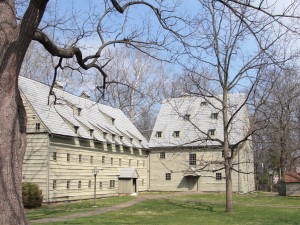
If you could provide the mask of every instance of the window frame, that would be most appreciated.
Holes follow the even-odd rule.
[[[197,165],[197,154],[195,153],[190,153],[189,156],[189,164],[190,166],[194,166]]]
[[[162,131],[156,131],[156,136],[157,138],[161,138],[162,136]]]
[[[160,152],[160,159],[165,159],[166,157],[166,156],[165,152]]]
[[[110,189],[114,189],[115,187],[115,180],[110,180]]]
[[[179,138],[180,136],[180,131],[174,131],[173,137],[174,136],[175,138]]]
[[[216,178],[215,176],[216,180],[220,181],[218,180],[222,180],[222,173],[218,172],[217,174],[216,172]]]
[[[165,179],[166,181],[170,181],[172,178],[171,173],[165,173]]]

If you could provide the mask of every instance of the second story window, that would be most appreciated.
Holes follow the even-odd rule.
[[[165,159],[165,152],[160,152],[160,157],[161,159]]]
[[[216,130],[215,129],[211,129],[208,131],[208,135],[211,137],[215,136],[216,132]]]
[[[71,154],[67,153],[67,162],[70,162],[70,155]]]
[[[218,119],[218,113],[212,113],[211,116],[212,119]]]
[[[79,157],[79,161],[81,164],[82,160],[82,155],[80,153]]]
[[[190,114],[185,114],[184,116],[184,120],[190,121]]]
[[[93,156],[90,156],[90,162],[92,165],[93,161]]]
[[[105,156],[102,156],[102,164],[105,164]]]
[[[58,160],[57,159],[57,153],[55,152],[53,152],[52,155],[54,161]]]
[[[190,153],[189,156],[189,165],[196,165],[196,154],[194,153]]]

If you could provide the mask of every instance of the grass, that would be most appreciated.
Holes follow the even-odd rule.
[[[29,220],[33,220],[45,218],[56,217],[75,213],[80,212],[89,211],[95,209],[93,206],[94,206],[94,201],[92,200],[82,200],[84,201],[79,201],[68,203],[61,203],[49,205],[45,205],[39,208],[35,209],[27,210],[26,214],[29,219]],[[133,199],[133,197],[127,196],[124,196],[120,197],[111,197],[107,198],[99,199],[96,200],[96,204],[97,208],[103,208],[129,201]]]
[[[171,197],[170,198],[145,201],[131,207],[101,215],[54,223],[46,223],[49,225],[54,224],[58,225],[67,224],[107,224],[111,225],[116,224],[155,224],[172,225],[207,224],[222,225],[226,224],[237,225],[241,224],[266,225],[276,224],[285,225],[300,225],[300,198],[294,197],[268,196],[260,194],[234,195],[234,212],[230,214],[225,213],[225,195],[218,193],[203,194]]]

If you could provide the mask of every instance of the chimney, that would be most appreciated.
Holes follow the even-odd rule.
[[[80,97],[87,99],[90,99],[90,94],[88,92],[84,91],[80,94]]]
[[[54,88],[62,90],[64,89],[63,83],[59,81],[55,81],[54,86]]]

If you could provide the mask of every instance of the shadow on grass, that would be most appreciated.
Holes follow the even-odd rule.
[[[222,208],[222,205],[210,203],[195,201],[175,201],[168,199],[166,199],[166,201],[168,204],[182,208],[189,209],[193,209],[202,211],[215,212],[220,211],[216,209],[219,209],[221,206]]]

